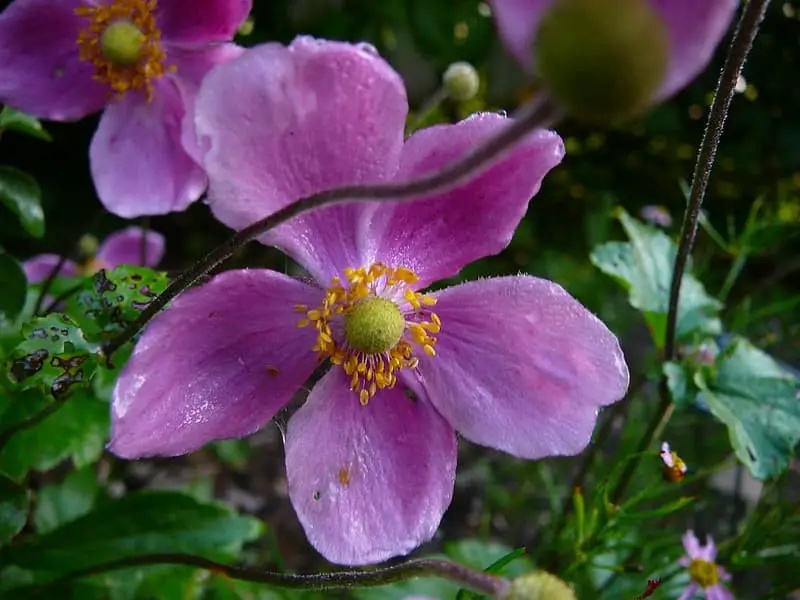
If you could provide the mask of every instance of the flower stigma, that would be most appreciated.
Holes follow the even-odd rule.
[[[80,60],[92,62],[95,68],[94,78],[110,87],[117,97],[121,97],[130,90],[142,90],[149,101],[153,99],[153,81],[174,68],[165,66],[166,57],[161,41],[161,32],[156,22],[155,15],[158,0],[114,0],[110,2],[101,2],[95,5],[83,4],[75,9],[75,14],[86,19],[87,23],[79,32],[77,40]]]
[[[718,569],[716,563],[698,559],[693,559],[688,568],[690,577],[702,587],[706,588],[714,586],[718,584],[720,579]]]
[[[318,332],[316,342],[312,349],[317,352],[319,361],[329,358],[334,365],[339,365],[350,378],[350,389],[357,393],[361,404],[366,405],[379,389],[392,388],[397,384],[397,372],[404,368],[415,369],[419,362],[414,350],[420,350],[432,357],[436,354],[434,349],[441,326],[440,318],[428,308],[436,304],[436,298],[415,291],[410,287],[420,279],[412,270],[402,266],[390,267],[379,262],[368,267],[348,268],[344,270],[344,279],[334,276],[319,307],[311,309],[304,305],[296,305],[295,310],[305,316],[297,323],[298,327],[314,326]]]

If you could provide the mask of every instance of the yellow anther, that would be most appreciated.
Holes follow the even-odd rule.
[[[308,307],[305,305],[301,304],[298,304],[294,305],[294,310],[297,312],[301,313],[305,313],[308,311]]]
[[[433,296],[422,296],[420,299],[421,304],[425,305],[426,306],[433,306],[437,304],[439,299]]]
[[[303,318],[297,322],[296,326],[299,328],[305,327],[309,325],[310,323],[309,319]]]
[[[435,350],[432,345],[428,344],[427,344],[423,346],[423,348],[426,353],[427,354],[432,357],[435,357],[436,353]]]
[[[362,406],[366,406],[368,404],[370,396],[368,391],[364,389],[362,389],[359,393],[359,397],[360,403]]]

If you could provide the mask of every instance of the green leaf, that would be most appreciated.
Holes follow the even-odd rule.
[[[83,329],[88,340],[101,341],[108,339],[121,332],[127,325],[138,317],[141,312],[154,297],[165,289],[169,282],[167,274],[143,267],[131,266],[120,266],[111,271],[101,270],[91,278],[87,279],[82,289],[70,297],[67,304],[68,311]]]
[[[27,290],[27,279],[19,264],[7,254],[0,252],[0,298],[0,328],[7,326],[16,319],[24,307]]]
[[[632,306],[643,313],[651,329],[654,340],[658,347],[663,347],[672,273],[677,249],[675,244],[668,235],[631,217],[621,210],[618,217],[629,238],[629,242],[612,242],[600,245],[591,252],[590,259],[600,270],[616,279],[629,293],[629,301]],[[701,283],[687,271],[683,277],[680,296],[677,331],[680,340],[696,332],[715,334],[721,332],[721,325],[717,315],[722,305],[709,295]]]
[[[46,141],[51,141],[52,137],[43,127],[39,119],[6,106],[0,112],[0,130],[6,129],[15,131]]]
[[[93,469],[88,466],[69,474],[61,483],[42,487],[37,494],[36,505],[34,511],[34,521],[37,533],[44,534],[53,530],[88,513],[92,508],[100,491],[100,487]]]
[[[772,358],[742,338],[738,338],[717,358],[716,373],[697,373],[694,381],[703,391],[703,397],[712,413],[727,426],[731,442],[737,456],[756,479],[765,480],[777,475],[787,468],[789,460],[800,437],[800,381],[787,372]]]
[[[492,573],[510,577],[521,575],[532,570],[533,566],[529,558],[524,555],[520,555],[518,551],[501,543],[474,539],[469,539],[445,544],[445,552],[452,560],[476,569],[482,570],[494,566]],[[497,564],[507,559],[511,555],[513,560],[504,564],[501,572],[496,570]]]
[[[27,490],[6,477],[0,476],[0,544],[5,544],[21,531],[25,524],[27,519],[28,505],[29,499]]]
[[[26,173],[12,167],[0,166],[0,201],[17,216],[23,228],[30,235],[37,238],[43,237],[45,229],[44,215],[41,205],[41,191],[38,184],[34,178]]]
[[[153,553],[189,553],[217,560],[233,560],[245,542],[253,540],[261,534],[263,526],[257,519],[237,514],[227,507],[217,504],[203,504],[188,496],[175,492],[139,492],[103,504],[84,516],[42,536],[31,536],[15,547],[13,552],[0,553],[0,560],[24,568],[43,570],[56,574],[82,569],[113,560]]]
[[[3,422],[19,422],[50,406],[55,410],[40,422],[33,426],[17,432],[8,442],[0,453],[0,470],[15,480],[21,479],[31,470],[48,471],[64,460],[71,459],[77,469],[96,461],[102,453],[109,434],[110,413],[108,404],[81,391],[57,406],[43,399],[19,401],[26,396],[16,395],[9,408],[2,414]]]
[[[36,317],[22,328],[22,333],[25,339],[12,351],[11,360],[8,369],[13,380],[19,383],[23,389],[38,388],[56,399],[63,399],[74,390],[87,385],[96,367],[95,348],[84,337],[83,333],[67,315],[54,313],[43,317]]]

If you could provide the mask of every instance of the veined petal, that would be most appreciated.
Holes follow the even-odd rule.
[[[361,46],[299,37],[288,47],[270,43],[253,48],[236,59],[214,69],[203,82],[196,103],[196,126],[200,143],[206,150],[204,162],[210,181],[209,197],[211,209],[217,218],[230,227],[239,230],[302,197],[337,186],[380,181],[394,176],[398,164],[407,109],[403,80],[381,58]],[[363,207],[356,205],[323,208],[295,219],[262,237],[262,242],[280,247],[304,266],[314,276],[325,283],[345,267],[360,265],[357,225]]]
[[[168,43],[197,44],[212,42],[227,42],[233,38],[237,29],[248,15],[252,7],[252,0],[159,0],[158,24],[162,32],[164,41]]]
[[[334,368],[314,387],[306,403],[289,421],[286,437],[286,465],[290,497],[309,540],[324,557],[337,564],[358,565],[377,563],[394,556],[406,554],[433,536],[452,497],[456,462],[456,439],[452,428],[427,402],[410,399],[400,387],[383,390],[365,406],[361,405],[356,394],[349,389],[348,379],[341,369]]]
[[[184,293],[165,311],[152,321],[135,347],[115,386],[112,403],[112,436],[109,449],[122,458],[185,454],[213,440],[249,435],[264,426],[301,386],[318,364],[312,348],[317,334],[312,328],[298,329],[294,304],[316,305],[321,299],[322,291],[276,272],[265,270],[243,270],[222,273],[207,283]]]
[[[442,322],[434,358],[422,354],[419,367],[424,388],[439,412],[467,439],[524,458],[579,453],[590,441],[598,409],[621,399],[629,386],[628,370],[617,339],[604,324],[555,283],[528,276],[518,276],[473,281],[438,292],[436,311]]]
[[[27,279],[30,284],[38,283],[47,279],[61,260],[61,256],[54,254],[42,254],[31,257],[22,263],[22,267]],[[78,270],[78,266],[72,261],[68,259],[64,261],[58,273],[61,276],[71,276],[77,274]]]
[[[501,38],[508,50],[527,71],[533,71],[534,60],[533,40],[541,18],[556,0],[490,0],[493,15]]]
[[[420,276],[420,287],[453,275],[469,263],[481,257],[498,253],[507,246],[533,195],[537,193],[544,177],[564,156],[564,143],[555,132],[538,130],[528,136],[503,158],[479,176],[454,190],[412,203],[372,204],[364,214],[368,227],[364,245],[367,263],[379,261],[411,268]],[[475,115],[454,125],[439,125],[419,131],[410,137],[404,145],[398,179],[413,179],[453,162],[508,125],[510,120],[493,112]]]
[[[165,240],[163,234],[150,230],[143,230],[138,227],[131,227],[115,232],[106,237],[98,250],[96,258],[102,267],[112,269],[120,265],[138,265],[153,267],[159,263],[163,256],[165,248]]]
[[[102,108],[106,104],[108,97],[105,87],[93,79],[94,67],[89,62],[81,62],[78,57],[77,37],[84,20],[73,12],[81,4],[81,0],[16,0],[0,13],[0,103],[42,118],[65,121],[79,119]]]
[[[206,178],[201,168],[182,148],[182,126],[185,110],[178,88],[167,78],[158,82],[154,100],[147,102],[140,92],[131,92],[109,105],[103,115],[90,147],[91,171],[99,197],[106,209],[119,216],[129,218],[145,215],[158,215],[183,210],[200,197],[206,186]]]
[[[734,15],[740,4],[739,0],[705,0],[701,3],[694,0],[651,0],[668,27],[670,46],[670,60],[667,74],[658,94],[658,99],[664,99],[671,96],[684,87],[702,71],[706,68],[717,46],[729,28]]]

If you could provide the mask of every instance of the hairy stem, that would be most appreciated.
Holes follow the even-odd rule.
[[[674,264],[669,297],[663,362],[674,361],[677,351],[676,342],[679,300],[682,280],[695,239],[701,209],[737,81],[769,4],[769,0],[749,0],[745,5],[729,48],[713,99],[695,167],[687,206],[682,223],[679,244]],[[675,408],[664,377],[660,385],[660,401],[656,412],[648,427],[636,452],[639,456],[660,437]],[[610,495],[611,501],[615,503],[623,496],[639,463],[638,459],[630,461]]]
[[[359,587],[375,587],[419,577],[437,577],[453,581],[462,586],[497,598],[509,587],[509,582],[503,578],[476,571],[446,559],[425,559],[411,560],[394,566],[369,570],[354,570],[302,575],[278,573],[247,567],[222,564],[199,556],[184,554],[151,554],[111,561],[64,575],[52,581],[32,589],[32,595],[44,595],[58,589],[63,589],[64,584],[77,579],[136,566],[168,564],[189,566],[208,570],[215,574],[223,575],[237,580],[254,582],[276,587],[312,590],[341,590]]]
[[[396,202],[422,199],[428,195],[445,191],[476,176],[496,161],[534,129],[551,124],[559,115],[559,110],[546,99],[529,105],[512,121],[497,134],[458,160],[431,174],[406,182],[393,182],[371,185],[346,186],[313,194],[286,206],[240,231],[185,271],[143,310],[140,316],[120,334],[103,345],[102,351],[109,363],[114,352],[130,340],[160,311],[173,299],[199,279],[221,263],[240,247],[268,231],[305,212],[326,206],[352,202]]]

